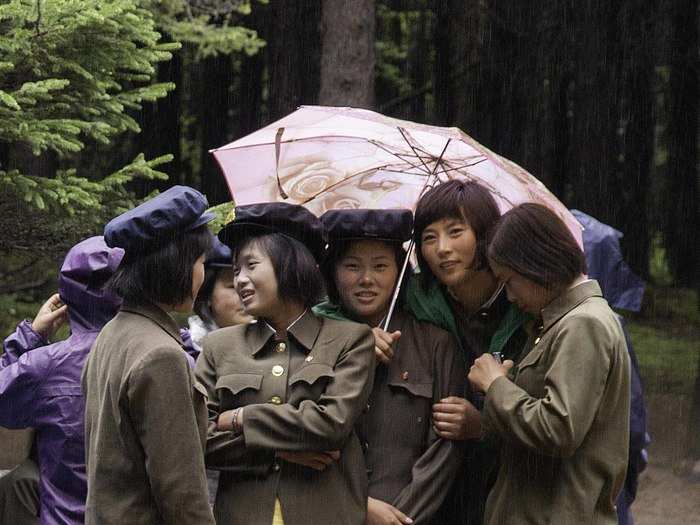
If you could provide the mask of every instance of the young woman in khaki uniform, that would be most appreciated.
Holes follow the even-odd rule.
[[[436,434],[431,421],[432,405],[449,396],[462,396],[466,373],[461,357],[457,353],[457,344],[448,332],[428,323],[420,322],[403,309],[402,299],[391,317],[388,331],[394,340],[391,358],[379,351],[373,389],[366,410],[356,426],[366,457],[369,486],[367,525],[431,524],[451,485],[461,464],[462,447],[460,442],[441,438]],[[406,256],[401,244],[411,238],[412,214],[410,210],[356,210],[329,210],[322,217],[329,239],[329,254],[322,265],[332,305],[320,305],[317,310],[346,316],[374,328],[380,326],[387,315],[400,271]]]
[[[374,337],[365,325],[319,318],[310,311],[323,292],[322,278],[315,262],[323,256],[325,241],[320,221],[304,208],[279,202],[236,207],[236,219],[224,228],[218,237],[233,248],[234,283],[245,309],[258,322],[220,329],[203,338],[203,350],[196,364],[196,376],[207,388],[210,421],[206,457],[207,466],[221,471],[214,511],[217,522],[234,525],[328,525],[364,525],[367,495],[366,469],[360,442],[352,429],[369,396],[374,366]]]
[[[615,501],[625,479],[629,437],[630,367],[623,332],[615,315],[606,302],[596,281],[587,279],[584,255],[564,223],[549,209],[537,204],[523,204],[506,213],[496,227],[488,252],[491,269],[505,286],[510,300],[536,317],[537,322],[524,356],[513,370],[512,360],[500,364],[489,354],[478,357],[468,376],[474,387],[486,393],[483,424],[487,431],[501,438],[501,464],[496,483],[487,501],[485,520],[486,525],[550,523],[563,524],[591,523],[612,525],[617,523]]]

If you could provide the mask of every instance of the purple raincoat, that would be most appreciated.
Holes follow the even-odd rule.
[[[116,314],[121,302],[119,298],[102,289],[102,285],[116,269],[123,255],[123,250],[107,248],[102,237],[92,237],[79,243],[68,252],[59,274],[59,292],[61,299],[68,307],[71,336],[66,340],[46,346],[46,342],[32,330],[29,322],[23,321],[4,343],[5,352],[0,358],[0,426],[12,428],[32,427],[36,429],[36,446],[41,477],[40,486],[40,523],[45,524],[83,524],[87,489],[84,438],[84,399],[80,384],[81,372],[93,342],[104,325]]]

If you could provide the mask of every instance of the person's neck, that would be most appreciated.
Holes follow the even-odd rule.
[[[492,297],[498,288],[498,281],[490,271],[484,271],[472,272],[469,278],[453,286],[448,286],[448,291],[452,296],[464,309],[469,316],[478,311],[481,306]]]
[[[301,316],[305,312],[306,308],[304,305],[294,304],[280,309],[279,315],[267,319],[268,324],[274,329],[278,337],[286,337],[287,330],[293,322]]]

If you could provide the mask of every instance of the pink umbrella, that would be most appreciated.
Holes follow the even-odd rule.
[[[431,126],[387,117],[371,111],[344,107],[303,106],[286,117],[240,139],[212,151],[223,173],[237,205],[280,200],[304,205],[319,216],[328,209],[347,208],[414,208],[420,196],[429,186],[454,178],[473,179],[490,189],[503,212],[522,202],[539,202],[554,210],[566,223],[581,245],[582,227],[563,204],[539,181],[521,167],[489,150],[457,128]]]

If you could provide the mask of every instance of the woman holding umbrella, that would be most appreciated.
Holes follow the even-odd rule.
[[[433,187],[421,197],[416,207],[413,237],[421,273],[409,282],[405,305],[419,320],[433,323],[449,331],[460,344],[462,358],[467,368],[484,352],[500,352],[505,358],[516,359],[527,338],[523,325],[526,317],[517,307],[509,305],[505,291],[489,268],[486,256],[487,233],[500,217],[498,206],[488,190],[476,182],[452,180]],[[440,524],[482,524],[484,506],[496,464],[496,451],[483,442],[472,441],[467,444],[461,473],[439,512]],[[464,396],[446,396],[434,405],[433,422],[440,437],[459,441],[480,439],[481,435],[480,415],[476,406],[480,406],[480,396],[467,386]],[[389,333],[377,333],[377,345],[380,350],[389,351],[392,341]]]
[[[507,290],[509,299],[537,318],[536,327],[525,353],[513,372],[511,360],[500,365],[490,354],[479,357],[471,368],[469,379],[473,386],[486,394],[483,422],[484,428],[502,439],[501,464],[496,483],[487,501],[485,524],[520,523],[617,523],[615,500],[625,480],[629,435],[630,367],[625,340],[620,324],[604,298],[597,281],[587,279],[584,255],[566,226],[552,211],[541,205],[529,203],[517,206],[505,214],[496,227],[488,252],[491,268]]]
[[[205,336],[195,375],[206,386],[209,397],[209,429],[206,457],[207,466],[222,471],[213,512],[219,522],[237,525],[308,525],[313,524],[364,525],[366,515],[367,481],[362,448],[353,428],[369,397],[374,366],[372,333],[366,326],[316,317],[310,309],[323,294],[323,280],[316,264],[324,254],[325,239],[320,221],[303,207],[284,203],[264,203],[236,207],[236,218],[219,233],[220,240],[233,248],[234,283],[247,313],[255,317],[258,322],[224,328]]]
[[[400,305],[389,322],[389,331],[395,340],[392,358],[387,360],[382,352],[375,373],[373,389],[366,410],[356,426],[363,445],[369,481],[368,515],[366,524],[439,523],[433,519],[453,481],[461,462],[461,446],[455,441],[439,438],[431,422],[431,405],[448,396],[462,396],[465,370],[454,339],[445,331],[431,324],[418,321]],[[401,245],[411,237],[412,217],[410,210],[329,210],[321,217],[329,237],[329,252],[322,267],[326,281],[330,302],[318,306],[315,311],[364,323],[373,328],[379,326],[386,317],[401,268],[407,255]]]

